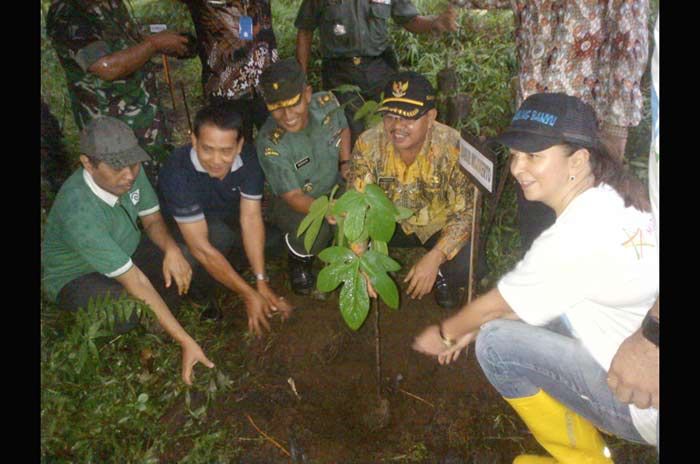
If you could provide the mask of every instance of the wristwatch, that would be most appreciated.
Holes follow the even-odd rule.
[[[648,312],[643,321],[642,326],[642,334],[646,339],[652,343],[657,347],[659,346],[659,339],[660,323],[659,319],[653,316]]]
[[[266,274],[262,273],[256,273],[255,276],[257,281],[262,281],[269,282],[270,280],[268,276]]]

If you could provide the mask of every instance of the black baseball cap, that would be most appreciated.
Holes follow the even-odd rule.
[[[591,148],[598,147],[598,139],[597,120],[595,112],[590,105],[575,97],[562,93],[538,93],[527,98],[516,112],[509,127],[502,133],[489,141],[502,144],[519,151],[530,153],[539,152],[558,144],[571,143]]]
[[[413,71],[403,71],[392,76],[385,86],[384,91],[384,97],[377,112],[389,112],[408,119],[417,119],[431,109],[435,107],[436,92],[430,82],[422,75]]]
[[[138,141],[132,129],[124,122],[112,117],[103,116],[91,120],[83,129],[80,135],[80,151],[86,155],[106,163],[117,170],[136,163],[150,160],[149,155],[139,146]]]
[[[260,79],[263,94],[268,110],[272,111],[277,109],[296,105],[300,101],[301,95],[306,86],[306,76],[296,59],[292,58],[282,60],[278,61],[268,66],[263,72]]]

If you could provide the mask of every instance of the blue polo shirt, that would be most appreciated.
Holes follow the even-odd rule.
[[[238,217],[240,197],[252,200],[262,200],[264,176],[257,159],[256,150],[254,144],[245,144],[240,154],[235,160],[231,168],[231,172],[222,180],[210,176],[200,163],[194,148],[189,144],[175,150],[161,169],[158,178],[158,192],[163,213],[180,223],[188,223],[203,220],[206,216],[228,218],[232,216]]]

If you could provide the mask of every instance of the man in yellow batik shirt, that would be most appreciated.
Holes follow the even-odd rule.
[[[428,250],[410,270],[405,280],[408,284],[407,293],[410,297],[420,299],[434,288],[436,301],[443,308],[453,308],[459,304],[458,287],[466,285],[469,271],[470,237],[473,214],[472,208],[473,184],[459,168],[460,135],[458,131],[436,121],[435,90],[424,76],[412,71],[396,73],[384,89],[384,99],[377,110],[383,114],[383,122],[364,132],[356,142],[353,152],[352,168],[348,188],[362,190],[367,183],[378,184],[396,205],[411,209],[415,214],[400,223],[389,245],[396,247],[423,247]],[[485,263],[481,261],[476,271],[485,270]]]

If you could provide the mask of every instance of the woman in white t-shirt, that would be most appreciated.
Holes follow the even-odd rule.
[[[623,340],[640,328],[658,293],[658,254],[646,187],[626,171],[599,144],[594,109],[577,98],[560,93],[534,94],[523,102],[506,131],[495,139],[512,150],[511,172],[530,201],[541,201],[556,211],[557,221],[540,235],[517,266],[502,277],[497,286],[438,325],[428,326],[415,340],[413,349],[437,357],[441,365],[456,360],[461,350],[476,338],[476,356],[490,382],[519,414],[537,440],[554,458],[518,456],[517,464],[549,462],[578,463],[611,463],[611,456],[596,428],[634,442],[656,444],[657,409],[640,409],[617,400],[607,384],[607,372],[612,359]],[[570,333],[562,334],[543,326],[555,321],[562,321]]]

